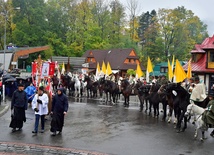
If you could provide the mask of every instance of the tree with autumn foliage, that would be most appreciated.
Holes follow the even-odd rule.
[[[193,47],[196,43],[201,42],[204,38],[208,36],[207,30],[207,26],[201,22],[199,18],[190,10],[185,9],[182,5],[182,7],[178,7],[174,9],[159,9],[157,14],[147,12],[147,13],[142,14],[140,24],[142,24],[139,31],[141,32],[140,34],[142,49],[142,54],[145,58],[148,54],[154,62],[158,62],[165,61],[173,56],[173,55],[180,60],[188,60],[190,56],[189,52]]]
[[[95,49],[128,48],[133,48],[138,53],[144,63],[149,55],[153,63],[165,61],[173,55],[180,60],[187,60],[189,56],[189,51],[193,48],[194,44],[199,43],[207,36],[207,27],[193,12],[182,7],[178,7],[174,9],[162,9],[144,12],[139,16],[137,11],[138,5],[135,0],[129,0],[129,6],[125,6],[118,0],[68,0],[6,0],[8,1],[0,0],[0,12],[5,8],[8,10],[13,10],[13,8],[20,7],[20,11],[9,11],[6,25],[7,35],[7,45],[11,42],[19,46],[39,46],[48,45],[51,47],[48,51],[39,53],[46,59],[51,55],[62,56],[81,56],[86,50]],[[4,37],[4,16],[0,15],[0,34]],[[26,63],[29,63],[37,57],[38,53],[32,54]],[[0,44],[0,49],[3,49],[3,37],[1,37]]]

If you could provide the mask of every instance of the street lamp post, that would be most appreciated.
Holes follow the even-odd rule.
[[[4,9],[5,22],[4,29],[4,53],[3,68],[3,74],[4,76],[5,68],[5,61],[6,47],[6,38],[7,30],[6,32],[7,24],[7,16],[8,12],[5,7]],[[2,77],[3,86],[2,84],[3,92],[2,91],[3,96],[3,101],[6,102],[5,97],[5,80],[4,82]],[[15,7],[17,8],[12,8],[15,10],[20,10],[20,7]]]
[[[6,46],[6,26],[7,18],[6,9],[4,13],[5,13],[4,16],[5,14],[5,19],[4,34],[4,52],[3,67],[3,74],[4,76],[5,68],[5,60]],[[5,101],[6,103],[5,96],[5,80],[4,82],[2,77],[3,86],[2,84],[3,89],[1,90],[3,90],[2,95],[3,93],[3,101]]]

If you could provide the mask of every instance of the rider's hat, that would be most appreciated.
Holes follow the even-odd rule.
[[[211,92],[207,95],[210,97],[214,97],[214,92]]]
[[[18,87],[24,87],[24,84],[20,83],[19,82]]]
[[[40,85],[39,90],[44,91],[44,87],[42,85],[41,87]]]
[[[56,89],[59,90],[62,92],[63,92],[63,88],[62,87],[60,87],[58,88]]]

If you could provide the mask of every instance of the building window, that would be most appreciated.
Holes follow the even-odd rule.
[[[210,62],[214,62],[214,52],[210,52]]]
[[[167,73],[168,72],[168,68],[166,67],[161,67],[160,70],[161,73]]]
[[[192,54],[192,62],[196,62],[196,54]]]

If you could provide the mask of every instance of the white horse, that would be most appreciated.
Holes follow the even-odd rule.
[[[75,92],[75,96],[78,97],[79,97],[81,93],[80,94],[81,88],[81,83],[79,79],[78,74],[75,74],[74,77],[75,85],[74,83]]]
[[[193,103],[192,103],[187,106],[187,110],[185,114],[185,116],[195,116],[196,118],[196,126],[194,138],[197,138],[198,134],[198,132],[199,128],[202,132],[202,136],[201,140],[202,142],[205,138],[204,134],[206,130],[207,132],[208,128],[205,123],[202,119],[202,114],[204,113],[205,109],[198,106]]]

